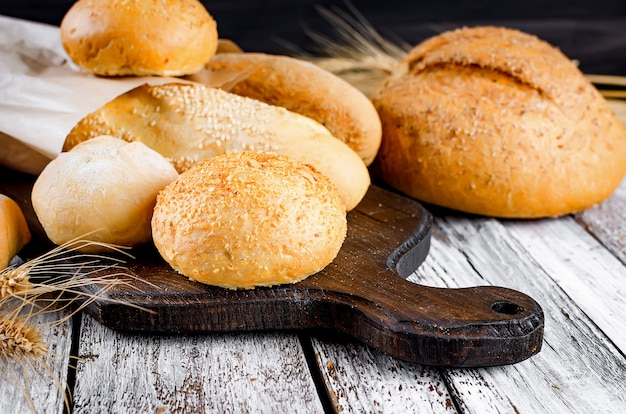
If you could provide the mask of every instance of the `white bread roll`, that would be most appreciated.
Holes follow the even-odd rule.
[[[462,211],[491,216],[517,218],[551,217],[580,211],[606,199],[620,183],[626,172],[626,130],[602,97],[572,62],[557,49],[533,36],[512,29],[489,27],[459,29],[436,36],[415,47],[405,58],[397,71],[379,86],[372,98],[383,123],[383,141],[373,171],[391,186],[422,201]]]
[[[111,136],[101,136],[77,146],[70,152],[62,153],[48,164],[36,180],[31,195],[34,210],[49,239],[59,245],[77,238],[130,247],[151,241],[151,218],[157,194],[161,189],[177,178],[178,174],[171,164],[156,152],[139,142],[129,143]],[[93,246],[86,251],[96,251],[101,249]]]
[[[9,264],[15,255],[30,241],[31,237],[27,222],[18,204],[12,199],[5,195],[0,194],[0,270],[5,269]]]
[[[381,123],[376,110],[369,99],[356,88],[339,77],[311,63],[292,57],[258,53],[225,53],[215,55],[205,67],[212,70],[240,71],[246,74],[237,83],[228,89],[229,92],[259,100],[272,105],[280,106],[313,119],[325,126],[333,135],[344,142],[362,158],[366,165],[370,165],[376,156],[381,140]]]
[[[147,76],[153,75],[168,76],[179,76],[198,72],[216,52],[218,40],[216,22],[199,0],[79,0],[68,10],[60,25],[62,45],[72,60],[79,66],[94,74],[106,76],[124,76],[128,75]]]
[[[243,289],[297,282],[323,269],[335,258],[343,243],[347,229],[346,212],[340,197],[332,183],[322,174],[309,165],[299,163],[285,156],[265,153],[237,152],[217,156],[197,164],[182,174],[159,194],[152,221],[154,243],[164,259],[177,271],[193,280],[232,289]]]
[[[169,159],[179,172],[183,172],[197,162],[224,153],[243,150],[271,152],[287,155],[301,162],[310,164],[328,177],[336,186],[348,210],[353,209],[363,198],[370,184],[369,172],[359,156],[344,143],[336,138],[322,125],[309,118],[282,108],[195,83],[186,84],[172,83],[152,86],[143,85],[121,95],[81,120],[67,136],[63,149],[67,151],[79,143],[99,135],[113,135],[128,141],[140,141]]]

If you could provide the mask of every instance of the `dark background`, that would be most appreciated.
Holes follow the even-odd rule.
[[[470,1],[452,0],[415,1],[381,0],[375,1],[353,0],[349,3],[386,39],[399,39],[412,45],[441,31],[467,25],[491,24],[512,27],[534,34],[560,48],[568,57],[578,60],[583,72],[626,76],[626,0],[596,0],[550,1],[528,0],[523,1],[485,0]],[[305,0],[225,1],[203,1],[217,22],[220,37],[232,39],[247,51],[259,51],[271,53],[289,53],[283,42],[288,42],[304,50],[313,51],[315,44],[307,34],[307,30],[330,36],[335,36],[332,24],[322,17],[317,7],[321,6],[327,9],[349,11],[348,3],[344,1]],[[57,25],[74,1],[56,0],[27,0],[5,1],[0,4],[0,14]]]

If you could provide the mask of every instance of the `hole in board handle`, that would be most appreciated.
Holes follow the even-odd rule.
[[[504,314],[511,315],[516,315],[522,313],[524,310],[524,308],[514,303],[501,301],[493,303],[491,307],[493,311]]]

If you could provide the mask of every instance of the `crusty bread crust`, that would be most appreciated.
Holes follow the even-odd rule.
[[[280,106],[313,119],[325,126],[334,136],[342,140],[357,153],[367,165],[371,164],[379,148],[382,134],[380,119],[370,100],[356,88],[337,76],[311,63],[292,57],[258,53],[225,53],[216,55],[207,63],[207,68],[215,70],[241,71],[246,73],[240,81],[229,89],[230,92],[262,101],[272,105]]]
[[[626,130],[597,91],[570,60],[557,49],[533,36],[512,29],[487,27],[457,29],[432,38],[415,47],[397,69],[371,96],[383,123],[384,137],[374,171],[385,181],[400,191],[426,202],[467,212],[491,216],[525,218],[557,216],[583,210],[607,198],[620,183],[626,172]]]
[[[15,255],[30,241],[31,237],[27,222],[18,204],[12,199],[5,195],[0,194],[0,270],[5,269],[9,264]]]
[[[151,75],[164,76],[180,76],[198,72],[215,53],[217,48],[218,38],[216,22],[199,1],[195,0],[79,0],[68,10],[61,23],[61,39],[64,48],[72,60],[79,66],[94,74],[105,76],[124,76],[128,75],[147,76]]]
[[[335,258],[345,239],[347,228],[345,209],[339,195],[331,182],[311,166],[294,161],[284,156],[265,153],[238,152],[217,156],[197,164],[183,174],[159,194],[152,221],[154,243],[162,256],[175,270],[192,279],[203,283],[233,289],[243,289],[297,282],[323,269]]]
[[[143,85],[117,97],[96,111],[83,118],[72,130],[66,139],[63,150],[67,151],[79,143],[99,135],[112,135],[127,141],[140,141],[170,160],[180,173],[185,171],[197,162],[223,153],[245,150],[261,152],[276,152],[310,164],[327,176],[336,185],[348,210],[353,209],[365,195],[370,183],[369,172],[359,156],[343,142],[336,138],[322,125],[309,118],[275,106],[196,83],[172,83],[152,86]]]

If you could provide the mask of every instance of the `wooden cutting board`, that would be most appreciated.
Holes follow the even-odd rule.
[[[361,204],[348,214],[348,235],[337,258],[324,270],[296,284],[250,290],[231,290],[195,283],[178,274],[161,258],[152,244],[132,250],[135,258],[124,265],[141,280],[126,286],[118,286],[87,307],[86,311],[107,327],[122,331],[158,334],[297,329],[327,329],[349,335],[378,350],[397,358],[427,365],[463,367],[488,366],[517,363],[539,352],[542,344],[544,320],[541,307],[533,299],[518,291],[492,286],[452,289],[429,287],[409,282],[405,278],[418,268],[427,255],[430,247],[432,216],[418,202],[373,185]],[[35,238],[21,254],[27,259],[51,247],[29,203],[33,177],[1,169],[0,192],[13,198],[22,206]],[[86,292],[95,292],[99,286],[86,286]]]

